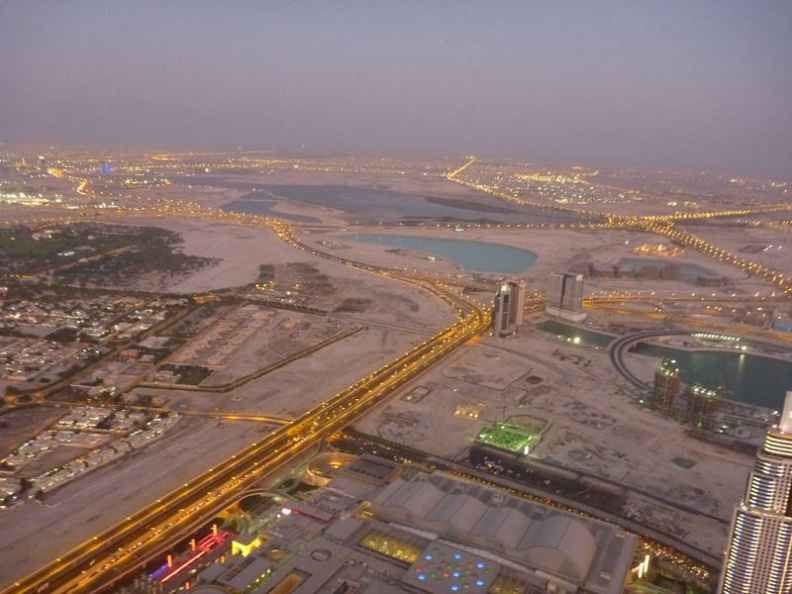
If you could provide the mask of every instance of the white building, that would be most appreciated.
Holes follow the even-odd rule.
[[[518,567],[544,586],[546,592],[600,594],[622,594],[638,538],[629,534],[614,525],[501,493],[476,484],[464,482],[441,474],[419,474],[408,480],[397,478],[373,499],[371,507],[374,517],[380,520],[413,527],[489,559],[504,565]]]
[[[767,432],[763,449],[759,452],[753,469],[750,475],[743,500],[735,508],[731,524],[729,545],[726,551],[718,592],[722,594],[789,594],[792,590],[792,392],[787,392],[784,408],[778,425]]]

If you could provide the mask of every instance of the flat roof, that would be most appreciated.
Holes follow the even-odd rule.
[[[434,594],[451,594],[455,592],[475,594],[485,594],[500,571],[500,564],[441,542],[432,542],[419,558],[403,575],[403,582]]]
[[[399,472],[401,468],[401,464],[388,460],[367,454],[363,454],[341,471],[342,476],[353,477],[364,481],[381,485],[392,479],[395,474]]]

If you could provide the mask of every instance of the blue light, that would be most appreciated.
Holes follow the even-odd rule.
[[[425,557],[426,560],[430,560],[432,559],[432,555],[430,554],[426,554]]]
[[[454,556],[455,559],[461,559],[462,555],[460,553],[456,553]]]
[[[422,581],[426,579],[425,573],[424,575],[423,573],[418,575],[418,579]]]
[[[481,586],[485,585],[484,584],[484,581],[480,579],[476,581],[476,585]]]
[[[480,562],[478,563],[477,564],[477,568],[481,569],[482,568],[484,567],[484,563]]]
[[[452,591],[457,591],[459,590],[459,586],[458,585],[455,585],[451,586],[451,588]]]

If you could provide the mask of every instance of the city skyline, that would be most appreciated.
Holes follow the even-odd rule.
[[[195,591],[426,592],[633,594],[655,591],[786,594],[792,583],[792,202],[792,4],[785,2],[610,0],[598,3],[529,0],[417,2],[201,0],[0,0],[0,517],[0,594],[172,594]]]
[[[267,576],[301,567],[268,559],[259,531],[279,532],[278,514],[247,528],[219,521],[249,489],[279,483],[302,457],[330,438],[346,443],[335,467],[364,452],[404,463],[487,483],[533,501],[600,518],[641,536],[640,545],[602,549],[615,570],[602,572],[599,562],[570,567],[563,555],[594,560],[593,541],[577,520],[553,518],[545,529],[528,530],[507,556],[524,560],[519,579],[527,585],[574,578],[590,594],[633,592],[664,577],[650,568],[672,567],[675,582],[710,590],[719,573],[731,508],[749,471],[746,455],[777,417],[779,397],[792,383],[788,190],[787,183],[738,177],[562,169],[468,156],[454,162],[349,158],[310,159],[263,152],[113,153],[109,167],[107,153],[51,150],[40,153],[5,151],[0,156],[0,198],[5,216],[0,235],[3,412],[0,507],[11,528],[3,535],[3,592],[102,592],[124,579],[128,594],[210,584],[271,589]],[[642,349],[669,349],[685,372],[687,406],[647,412],[654,366]],[[559,571],[551,579],[534,572],[535,552],[560,533],[551,526],[571,526],[585,550],[555,547]],[[375,516],[364,538],[335,543],[380,552],[399,535],[381,534]],[[493,326],[493,296],[506,275],[509,288],[505,333]],[[297,506],[297,523],[329,520],[327,513]],[[401,565],[393,565],[387,580],[412,583]],[[143,561],[161,565],[155,573],[136,575]],[[183,553],[175,543],[189,532],[194,545]],[[697,392],[693,380],[728,390]],[[326,473],[320,456],[306,478]],[[482,502],[467,498],[462,519]],[[705,350],[717,360],[691,362]],[[507,532],[491,532],[495,549]],[[442,504],[432,521],[454,510]],[[303,546],[287,537],[282,547]]]
[[[241,1],[230,7],[204,2],[117,2],[109,6],[87,0],[65,3],[7,1],[0,3],[0,66],[6,90],[0,104],[0,142],[82,145],[111,149],[275,149],[307,154],[345,153],[442,155],[478,154],[590,165],[699,169],[792,176],[792,114],[786,98],[792,95],[792,77],[787,66],[792,46],[785,29],[792,11],[788,4],[744,5],[738,2],[561,4],[505,2],[494,7],[480,2],[408,4],[300,3],[269,5]]]

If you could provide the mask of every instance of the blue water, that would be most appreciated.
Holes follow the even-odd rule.
[[[372,234],[350,234],[342,237],[348,240],[366,243],[373,243],[416,250],[457,262],[468,270],[472,271],[506,273],[518,273],[530,267],[536,261],[536,254],[527,250],[495,244],[470,241],[439,239],[409,236],[403,236]]]
[[[353,221],[365,224],[380,223],[416,223],[421,221],[481,223],[536,224],[574,223],[583,220],[574,213],[536,207],[511,205],[500,199],[484,194],[471,193],[469,197],[447,197],[428,194],[402,192],[390,189],[387,185],[368,187],[329,184],[323,185],[297,184],[263,184],[259,181],[241,179],[227,179],[222,176],[205,175],[175,178],[179,182],[192,185],[203,185],[250,191],[240,199],[223,206],[226,211],[270,215],[268,204],[257,206],[254,202],[276,199],[301,202],[334,209],[346,213]]]
[[[732,351],[687,351],[664,346],[649,344],[642,344],[637,347],[636,352],[657,357],[669,357],[676,360],[681,372],[682,380],[686,383],[698,382],[713,390],[723,383],[734,400],[778,410],[782,408],[786,391],[792,390],[792,362],[767,357]]]
[[[778,410],[782,408],[786,391],[792,390],[792,362],[769,357],[734,351],[690,351],[654,344],[640,343],[634,352],[653,356],[659,359],[665,357],[676,360],[681,372],[682,381],[689,384],[698,382],[710,389],[715,389],[724,383],[731,399],[737,401]],[[536,325],[541,330],[570,338],[579,337],[582,344],[605,346],[615,337],[582,329],[555,321],[549,320]]]

